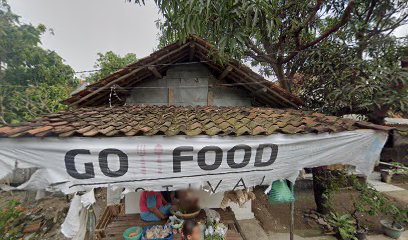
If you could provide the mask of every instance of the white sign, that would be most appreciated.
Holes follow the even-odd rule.
[[[212,192],[240,189],[260,185],[268,185],[276,179],[295,179],[300,169],[340,163],[354,165],[363,173],[370,174],[387,138],[387,132],[368,130],[357,130],[332,134],[304,134],[292,135],[276,134],[268,136],[243,136],[239,137],[227,136],[196,136],[192,137],[182,136],[167,137],[163,136],[116,137],[108,138],[82,138],[78,137],[66,138],[0,138],[0,179],[10,175],[15,167],[22,168],[34,167],[38,169],[28,182],[19,187],[27,189],[57,189],[68,193],[105,186],[125,187],[140,190],[172,190],[193,187],[201,187]]]

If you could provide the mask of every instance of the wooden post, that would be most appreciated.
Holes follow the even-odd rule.
[[[290,217],[290,240],[294,240],[294,223],[295,207],[295,203],[294,201],[290,203],[290,212],[291,216]]]
[[[174,92],[173,88],[168,88],[168,105],[170,106],[175,104],[174,93]]]
[[[209,86],[208,90],[207,101],[207,105],[209,106],[213,106],[214,104],[214,96],[213,92],[212,87]]]
[[[293,193],[294,197],[293,201],[290,204],[290,240],[294,240],[294,227],[295,209],[295,200],[294,187],[294,183],[288,181],[288,182],[290,186],[291,192]]]

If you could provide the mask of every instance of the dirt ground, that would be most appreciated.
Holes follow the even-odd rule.
[[[271,205],[268,200],[263,188],[256,188],[255,191],[257,198],[254,202],[252,207],[256,217],[260,222],[266,232],[282,232],[286,233],[289,232],[290,216],[290,208],[289,204]],[[321,236],[324,232],[320,225],[311,219],[304,216],[305,213],[310,213],[310,211],[315,209],[314,197],[312,190],[304,190],[296,192],[295,211],[295,233],[300,236],[307,237]],[[345,213],[352,208],[352,203],[351,199],[355,198],[357,194],[349,190],[344,190],[334,195],[334,207],[336,211]],[[373,217],[361,216],[368,220],[369,234],[378,234],[382,233],[378,215]]]
[[[21,221],[19,225],[13,227],[13,231],[22,232],[25,227],[42,221],[41,233],[38,233],[38,238],[34,233],[31,239],[53,239],[60,240],[65,239],[60,232],[60,225],[63,221],[69,208],[69,204],[66,197],[61,195],[51,195],[37,201],[33,200],[35,197],[35,193],[31,193],[20,191],[14,191],[10,192],[0,192],[0,209],[6,208],[11,200],[20,202],[24,210],[22,214],[26,218]],[[28,234],[25,236],[29,236],[32,234]]]
[[[42,240],[63,240],[67,239],[60,233],[61,225],[64,220],[69,207],[70,199],[73,196],[64,196],[61,194],[51,194],[37,201],[35,199],[35,193],[31,193],[22,191],[14,191],[4,192],[0,192],[0,210],[7,207],[9,202],[12,200],[20,202],[24,210],[23,215],[27,216],[17,227],[20,232],[24,227],[41,220],[42,224],[41,230],[39,230],[37,234],[32,236],[31,240],[41,239]],[[94,191],[97,202],[94,206],[94,209],[97,219],[99,218],[106,206],[106,190],[102,189],[98,189]],[[48,228],[45,231],[44,228]],[[25,235],[29,236],[30,234]]]

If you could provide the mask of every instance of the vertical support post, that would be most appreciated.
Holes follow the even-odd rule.
[[[208,106],[213,106],[214,104],[214,94],[212,88],[212,86],[209,86],[208,88],[207,103]]]
[[[294,217],[295,203],[294,201],[290,203],[290,213],[291,211],[290,216],[291,214],[290,219],[290,240],[294,240]]]
[[[292,202],[290,204],[290,240],[294,240],[294,227],[295,209],[295,199],[297,198],[294,198]],[[290,185],[291,190],[294,196],[294,183],[288,181]]]
[[[168,105],[170,106],[175,104],[174,93],[173,88],[168,88]]]

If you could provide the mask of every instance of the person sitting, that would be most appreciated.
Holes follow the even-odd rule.
[[[194,191],[190,190],[179,190],[181,191],[177,191],[177,196],[178,200],[177,204],[183,209],[189,211],[193,211],[198,209],[199,207],[199,200],[197,196],[195,195]]]
[[[185,220],[183,224],[182,230],[183,238],[181,239],[186,240],[201,240],[201,230],[199,225],[196,221],[192,220]]]
[[[165,200],[160,192],[147,191],[143,191],[140,197],[140,209],[141,213],[140,215],[142,220],[150,222],[158,221],[167,219],[170,214],[171,205],[166,202],[168,201]]]
[[[177,192],[175,191],[163,191],[161,192],[163,197],[167,202],[168,203],[173,204],[177,204],[178,202],[177,196]]]

